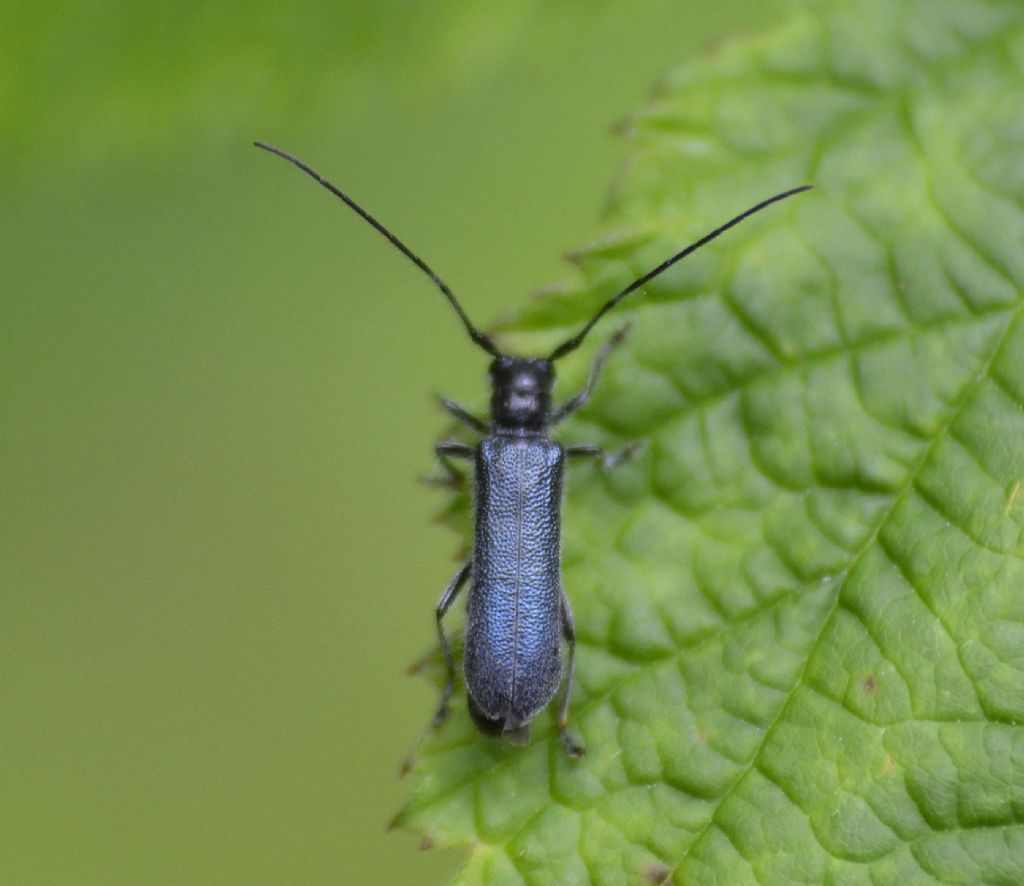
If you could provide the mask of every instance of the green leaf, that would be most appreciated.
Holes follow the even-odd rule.
[[[643,455],[610,475],[575,466],[564,513],[564,575],[580,636],[573,717],[589,756],[567,760],[544,713],[526,750],[477,735],[463,707],[419,748],[413,794],[397,820],[438,844],[473,847],[458,883],[1024,883],[1024,324],[1020,309],[1024,276],[1024,4],[975,0],[839,0],[804,4],[787,28],[726,46],[670,75],[658,96],[622,126],[635,145],[616,190],[605,236],[573,257],[582,270],[578,284],[542,298],[521,316],[516,344],[529,351],[561,341],[616,289],[716,224],[777,190],[811,180],[817,189],[763,213],[657,279],[615,312],[634,326],[632,340],[610,362],[597,394],[562,438],[608,445],[647,439]],[[563,396],[583,383],[585,356],[561,364]],[[590,352],[615,328],[611,319],[597,328]]]

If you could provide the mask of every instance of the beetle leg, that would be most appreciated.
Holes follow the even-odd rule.
[[[576,740],[568,730],[569,711],[574,671],[574,659],[576,639],[573,617],[567,596],[564,587],[560,587],[560,604],[562,624],[562,632],[568,647],[568,653],[567,674],[559,707],[558,723],[560,738],[568,755],[574,759],[585,755],[585,748],[580,744]]]
[[[425,475],[418,478],[421,483],[429,486],[447,489],[458,490],[462,489],[465,485],[466,479],[464,472],[460,470],[447,460],[442,459],[441,463],[445,473],[438,475]]]
[[[481,433],[486,434],[489,430],[487,422],[473,415],[464,408],[453,401],[443,397],[439,397],[438,400],[442,408],[459,421],[471,428]]]
[[[454,465],[450,459],[457,458],[471,459],[474,455],[474,447],[452,441],[444,441],[436,445],[435,452],[445,473],[440,476],[430,476],[422,477],[421,481],[429,485],[454,489],[461,489],[465,483],[465,473]]]
[[[642,446],[641,442],[633,442],[620,450],[613,452],[607,452],[599,446],[591,444],[583,444],[566,447],[565,452],[568,457],[591,457],[598,458],[603,468],[607,470],[613,469],[623,462],[634,457]]]
[[[473,446],[449,440],[438,443],[434,449],[439,458],[461,458],[472,459],[475,454],[475,450]]]
[[[584,388],[564,403],[554,409],[551,417],[550,424],[555,425],[566,418],[585,404],[590,397],[595,387],[604,363],[613,350],[628,337],[630,326],[626,324],[615,331],[611,337],[599,351],[591,365],[587,382]]]
[[[436,622],[439,641],[445,662],[447,674],[446,682],[442,690],[438,708],[433,719],[434,727],[440,726],[449,712],[448,704],[454,689],[455,673],[454,661],[449,643],[443,627],[443,618],[454,601],[470,573],[471,567],[471,562],[467,562],[458,571],[444,591],[436,607]]]

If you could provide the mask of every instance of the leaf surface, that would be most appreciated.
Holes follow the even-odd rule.
[[[641,457],[609,474],[574,465],[564,512],[564,569],[579,636],[573,721],[589,752],[581,762],[565,759],[547,713],[537,719],[530,748],[513,748],[475,733],[462,702],[449,723],[419,746],[413,794],[397,820],[439,844],[473,847],[457,883],[1024,883],[1024,324],[1020,309],[1024,277],[1024,5],[976,0],[833,0],[803,4],[785,29],[728,44],[672,73],[657,96],[622,125],[633,147],[613,195],[604,234],[576,255],[579,281],[539,300],[519,317],[513,341],[522,351],[539,353],[566,338],[613,292],[720,222],[775,191],[810,181],[816,188],[749,221],[649,284],[596,329],[588,353],[628,318],[634,335],[610,361],[596,395],[560,437],[567,442],[647,442]],[[562,397],[583,384],[586,356],[560,363]],[[467,501],[461,499],[451,518],[465,532]]]

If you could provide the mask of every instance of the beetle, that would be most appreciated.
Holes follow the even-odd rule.
[[[563,446],[551,438],[550,430],[588,402],[609,353],[625,339],[627,327],[619,328],[594,357],[584,388],[560,405],[553,405],[554,362],[577,349],[601,318],[633,292],[727,230],[770,205],[809,189],[809,184],[781,192],[754,205],[670,257],[607,300],[575,335],[560,344],[546,357],[518,357],[501,352],[491,338],[473,325],[452,291],[422,259],[360,205],[298,158],[272,145],[257,141],[254,145],[290,162],[341,200],[394,245],[433,282],[454,309],[471,340],[492,358],[489,370],[491,388],[490,421],[483,420],[447,398],[440,403],[451,416],[483,437],[475,446],[449,440],[436,444],[436,454],[452,479],[461,476],[452,459],[471,460],[474,471],[474,541],[471,559],[462,565],[443,592],[435,610],[437,634],[447,673],[434,723],[439,726],[447,716],[457,670],[443,619],[465,584],[469,583],[463,664],[470,714],[481,731],[520,745],[528,744],[530,723],[562,689],[557,720],[561,740],[570,757],[580,757],[585,751],[568,729],[575,651],[575,630],[570,606],[561,580],[560,539],[563,482],[566,458],[591,457],[609,469],[631,455],[635,446],[610,454],[595,445]],[[563,669],[561,640],[565,640],[569,659]]]

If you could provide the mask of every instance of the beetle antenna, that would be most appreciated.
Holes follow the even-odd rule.
[[[502,356],[500,351],[489,337],[475,328],[451,290],[430,267],[380,222],[351,198],[302,161],[281,149],[257,140],[255,146],[283,158],[304,172],[333,194],[339,198],[381,234],[432,280],[455,310],[474,343],[493,356]]]
[[[684,258],[747,218],[772,204],[797,194],[811,189],[812,185],[804,185],[775,195],[761,202],[733,218],[666,260],[633,282],[605,303],[577,334],[557,347],[547,359],[554,361],[576,349],[599,320],[627,296]]]

